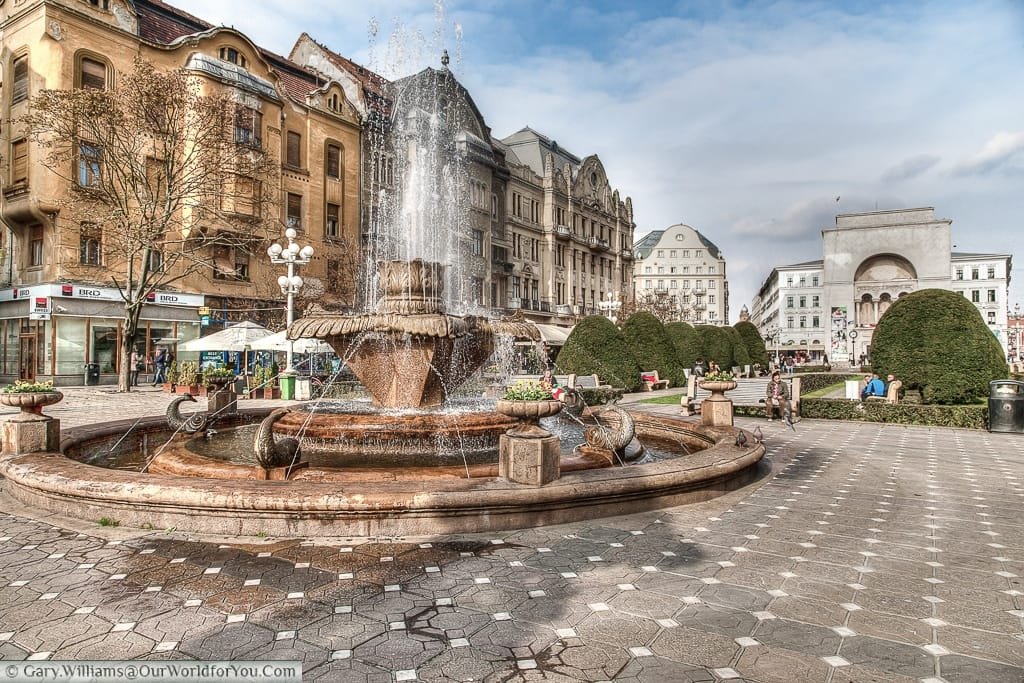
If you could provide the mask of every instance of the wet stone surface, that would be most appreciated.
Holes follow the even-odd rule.
[[[1024,679],[1024,438],[964,431],[804,421],[796,429],[740,418],[738,426],[760,425],[766,436],[771,473],[746,488],[706,503],[592,522],[473,536],[391,539],[195,539],[167,530],[141,532],[39,516],[0,494],[0,658],[99,659],[296,659],[303,662],[306,680],[342,681],[599,681],[1014,681]]]

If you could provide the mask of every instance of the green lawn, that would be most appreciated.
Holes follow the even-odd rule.
[[[810,392],[802,393],[801,398],[819,398],[824,397],[828,394],[839,389],[845,389],[845,380],[833,384]]]
[[[680,403],[681,397],[685,394],[681,393],[666,395],[640,400],[641,403],[664,405],[677,405]]]

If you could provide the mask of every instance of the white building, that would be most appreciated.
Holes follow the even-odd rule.
[[[936,218],[932,207],[838,215],[835,227],[822,230],[823,260],[775,268],[763,284],[751,307],[751,320],[761,331],[771,348],[775,346],[788,355],[805,355],[814,362],[826,354],[832,363],[847,363],[870,355],[871,338],[877,322],[894,300],[918,289],[938,288],[960,292],[975,304],[1006,352],[1007,344],[1007,301],[1012,265],[1012,255],[952,252],[951,219]]]
[[[636,242],[633,278],[635,298],[638,308],[651,311],[664,321],[685,321],[697,324],[726,324],[728,320],[728,282],[726,276],[726,262],[718,247],[698,231],[688,225],[678,224],[665,229],[651,232]]]

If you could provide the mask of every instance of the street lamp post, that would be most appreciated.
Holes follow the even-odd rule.
[[[300,246],[295,240],[297,233],[294,228],[289,228],[285,231],[286,247],[276,240],[266,251],[272,263],[280,265],[286,265],[288,274],[279,276],[278,281],[282,294],[286,295],[286,322],[289,329],[294,320],[294,297],[303,287],[303,279],[295,272],[297,266],[309,264],[315,250],[310,245]],[[285,373],[294,374],[293,363],[294,342],[289,339],[286,355],[286,364]]]
[[[623,305],[612,292],[608,292],[606,296],[606,300],[603,300],[598,303],[599,308],[614,324],[617,320],[617,314]]]

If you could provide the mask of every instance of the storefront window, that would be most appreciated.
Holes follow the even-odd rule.
[[[201,337],[201,328],[198,320],[194,322],[177,322],[177,340],[179,344]],[[178,356],[178,360],[198,360],[199,352],[182,352],[179,347]]]
[[[48,321],[36,321],[36,347],[37,351],[36,362],[36,374],[41,375],[50,374],[51,366],[51,361],[53,357],[53,349],[51,343],[51,336],[50,331],[52,322]]]
[[[101,373],[117,373],[118,347],[117,349],[118,329],[117,321],[106,319],[93,319],[91,327],[90,362],[99,363]]]
[[[159,321],[150,323],[149,334],[149,344],[146,350],[147,358],[152,360],[161,348],[166,348],[169,352],[174,350],[174,346],[176,341],[173,328],[174,322]],[[140,342],[144,334],[144,331],[139,337]],[[136,345],[142,347],[141,342]]]
[[[19,321],[15,319],[2,321],[5,327],[3,334],[4,345],[3,358],[3,373],[9,375],[14,375],[18,374],[19,368],[18,360],[19,346],[19,333],[20,325]]]
[[[81,375],[84,369],[86,332],[86,319],[62,316],[56,319],[57,330],[56,335],[56,350],[57,354],[56,375]]]

